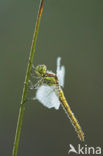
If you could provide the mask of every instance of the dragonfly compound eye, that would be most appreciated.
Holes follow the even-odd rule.
[[[37,73],[42,76],[46,73],[47,69],[45,65],[38,65],[36,68]]]

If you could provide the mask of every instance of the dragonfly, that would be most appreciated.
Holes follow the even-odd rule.
[[[61,57],[58,57],[57,60],[57,67],[56,74],[51,71],[47,70],[47,69],[46,65],[39,65],[35,67],[33,65],[33,69],[35,76],[38,80],[36,84],[34,86],[33,83],[31,89],[36,89],[36,94],[33,100],[37,100],[46,107],[49,108],[56,108],[54,109],[58,110],[60,106],[61,105],[69,118],[72,124],[76,131],[78,136],[81,141],[84,141],[84,134],[80,125],[74,114],[71,109],[64,95],[63,90],[62,88],[64,87],[65,69],[66,68],[62,65],[61,64]]]

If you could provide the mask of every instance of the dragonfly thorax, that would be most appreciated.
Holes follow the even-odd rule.
[[[56,75],[56,74],[48,72],[47,72],[44,77],[44,83],[50,86],[57,85],[58,85],[58,79]]]

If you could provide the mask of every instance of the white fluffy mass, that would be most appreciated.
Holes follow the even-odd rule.
[[[39,102],[40,101],[45,107],[52,108],[54,107],[55,109],[59,109],[60,103],[59,99],[55,91],[54,92],[54,87],[51,87],[47,85],[43,85],[41,86],[37,89],[36,96],[36,100],[37,98]]]

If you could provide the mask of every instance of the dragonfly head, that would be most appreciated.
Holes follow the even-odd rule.
[[[47,71],[47,67],[44,65],[38,65],[35,69],[35,74],[40,77],[43,77]]]

